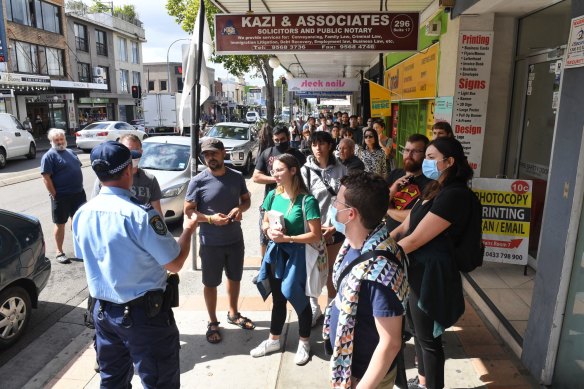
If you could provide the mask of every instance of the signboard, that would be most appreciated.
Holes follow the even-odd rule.
[[[357,91],[359,90],[359,79],[355,78],[294,78],[287,81],[288,83],[288,91],[293,92],[334,92]]]
[[[480,175],[484,135],[487,113],[487,105],[489,92],[492,54],[493,48],[493,32],[477,31],[464,31],[459,33],[458,56],[452,124],[455,137],[461,142],[470,165],[474,169],[476,178]]]
[[[50,77],[46,76],[36,75],[30,75],[11,73],[0,73],[0,84],[7,85],[28,86],[49,87],[51,83]]]
[[[441,122],[447,122],[450,124],[452,121],[453,96],[447,96],[443,97],[438,97],[435,99],[434,116],[434,123]]]
[[[329,92],[331,91],[319,92],[313,91],[315,92],[295,92],[296,96],[296,97],[303,98],[338,98],[345,99],[347,95],[351,95],[354,93],[350,91]]]
[[[584,15],[571,20],[570,34],[567,48],[565,68],[572,68],[584,66]]]
[[[60,80],[51,80],[49,84],[53,87],[57,87],[77,89],[89,89],[108,90],[108,84],[91,83],[74,81]]]
[[[344,13],[262,14],[216,14],[215,19],[215,42],[216,54],[272,54],[276,52],[287,52],[370,51],[417,51],[419,24],[419,13],[415,12],[395,13]]]
[[[436,95],[439,43],[431,46],[423,53],[416,54],[389,69],[385,74],[385,84],[389,87],[392,97],[392,101],[401,100],[427,98],[434,98]]]
[[[485,246],[485,253],[484,260],[494,262],[523,265],[527,264],[531,215],[532,189],[532,181],[524,180],[476,178],[472,180],[472,188],[482,203],[483,230],[483,242]]]
[[[370,81],[369,80],[370,101],[370,117],[384,117],[391,116],[391,98],[389,90],[374,82]]]

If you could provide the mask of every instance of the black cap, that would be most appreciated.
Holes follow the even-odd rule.
[[[99,179],[106,179],[120,172],[132,163],[132,154],[126,146],[116,141],[107,141],[95,147],[92,151],[90,157],[92,167]]]
[[[207,138],[202,142],[201,147],[201,152],[210,151],[219,151],[224,150],[224,146],[222,142],[218,139],[214,138]]]

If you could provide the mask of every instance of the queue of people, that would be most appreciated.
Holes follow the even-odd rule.
[[[255,359],[282,350],[281,336],[286,317],[286,305],[289,301],[298,315],[298,346],[294,361],[299,366],[311,361],[310,333],[324,313],[323,336],[332,358],[329,385],[335,388],[444,388],[444,356],[440,335],[464,313],[461,278],[451,253],[450,237],[460,237],[469,217],[459,205],[466,203],[472,171],[448,123],[435,125],[436,138],[430,142],[424,135],[414,134],[406,140],[401,169],[389,169],[393,158],[393,143],[379,120],[367,120],[368,127],[357,128],[358,118],[343,114],[329,129],[326,120],[319,131],[309,119],[307,128],[264,125],[259,137],[263,147],[251,180],[266,186],[260,208],[259,233],[263,260],[255,284],[266,299],[270,294],[273,302],[268,338],[249,351]],[[177,242],[170,234],[161,216],[159,187],[137,167],[142,145],[131,137],[99,145],[91,152],[91,165],[97,176],[93,199],[86,203],[77,181],[61,180],[60,175],[81,176],[77,158],[66,152],[64,134],[52,129],[49,134],[53,147],[43,158],[42,175],[52,200],[58,261],[66,263],[62,249],[64,223],[71,217],[75,254],[84,261],[90,294],[95,302],[91,308],[96,330],[95,347],[103,387],[127,387],[134,364],[145,387],[180,387],[178,330],[171,311],[176,295],[168,274],[180,271],[190,250],[190,238],[198,224],[204,296],[208,314],[206,340],[213,345],[222,341],[220,322],[217,316],[217,289],[225,272],[229,307],[225,321],[244,330],[253,330],[256,324],[239,311],[238,304],[245,249],[240,220],[252,203],[243,175],[225,165],[226,150],[220,140],[209,138],[200,147],[207,169],[191,180],[185,197],[183,231]],[[419,375],[407,382],[401,353],[404,330],[413,332]],[[328,306],[320,307],[317,297],[327,285]],[[147,186],[150,196],[137,197],[137,189]],[[361,147],[357,149],[355,130],[362,136]],[[156,350],[143,342],[155,338]],[[302,142],[293,141],[302,130]]]

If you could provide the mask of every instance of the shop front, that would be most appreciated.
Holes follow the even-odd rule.
[[[34,136],[45,136],[49,128],[57,128],[65,130],[68,133],[73,133],[76,126],[76,121],[74,113],[74,94],[58,94],[51,93],[47,94],[41,94],[34,96],[25,96],[27,116],[32,120]]]
[[[78,99],[77,109],[77,113],[79,120],[79,128],[81,129],[95,121],[102,121],[113,120],[115,109],[114,105],[109,98],[93,97],[83,97]]]
[[[0,73],[0,89],[2,92],[0,95],[0,112],[5,112],[10,113],[17,117],[21,122],[28,116],[31,120],[36,116],[31,116],[33,112],[27,112],[25,100],[25,96],[29,96],[46,91],[50,88],[50,77],[46,76],[11,73]],[[38,112],[43,117],[47,117],[45,112]]]

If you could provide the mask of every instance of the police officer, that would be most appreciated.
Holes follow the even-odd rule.
[[[90,294],[97,300],[93,312],[96,332],[97,356],[99,362],[102,388],[129,388],[135,365],[141,378],[144,388],[180,388],[179,352],[179,334],[170,305],[170,290],[167,286],[167,271],[178,272],[182,267],[190,250],[190,238],[196,227],[196,217],[184,218],[183,231],[177,243],[173,238],[159,214],[148,205],[141,205],[132,196],[130,190],[132,183],[132,158],[130,150],[119,142],[108,141],[94,148],[91,154],[92,167],[103,185],[100,194],[80,208],[73,218],[73,234],[76,257],[83,258]]]

